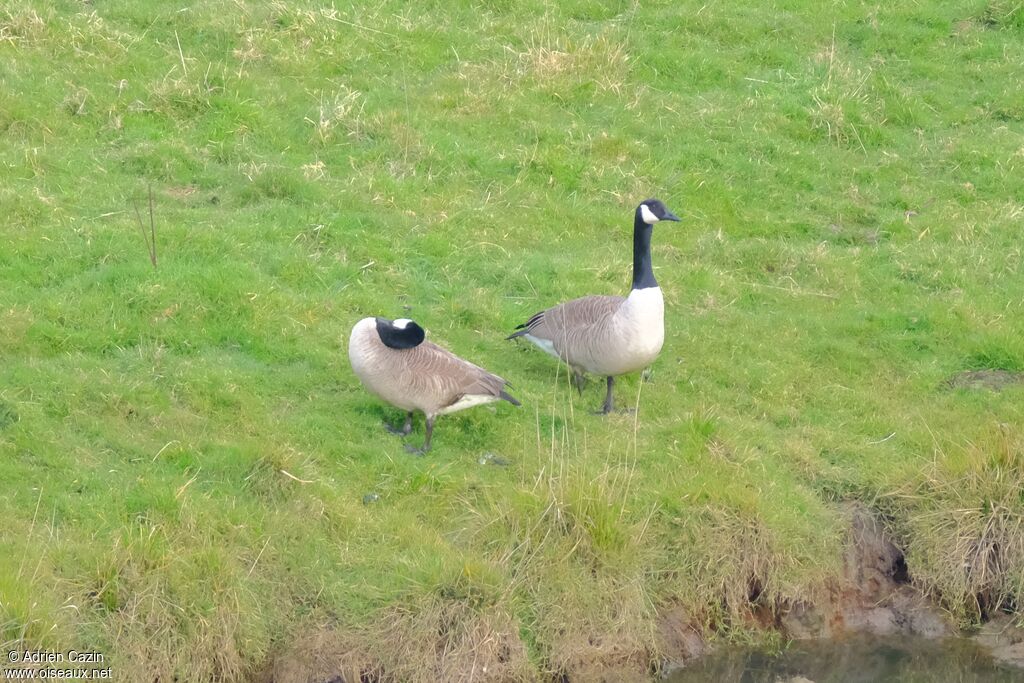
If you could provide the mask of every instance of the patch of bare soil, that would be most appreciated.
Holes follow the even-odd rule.
[[[950,635],[954,630],[945,615],[912,586],[903,554],[886,534],[882,526],[863,505],[851,504],[845,508],[850,520],[847,548],[844,559],[844,580],[813,602],[797,603],[787,606],[780,618],[781,629],[790,637],[797,639],[834,637],[847,632],[865,632],[879,635],[904,634],[935,638]]]
[[[706,642],[699,622],[682,606],[671,606],[660,610],[658,617],[658,654],[661,661],[660,673],[667,674],[688,664],[710,652],[711,648]]]
[[[999,614],[982,626],[978,633],[973,636],[973,640],[983,647],[998,661],[1004,664],[1024,669],[1024,627],[1020,626],[1014,618],[1005,614]]]
[[[995,391],[1000,391],[1009,386],[1016,384],[1024,383],[1024,372],[1017,372],[999,369],[986,369],[965,371],[956,374],[946,381],[946,386],[955,389],[987,389]]]
[[[172,198],[181,200],[190,197],[198,191],[197,187],[193,185],[188,185],[184,186],[172,186],[165,188],[166,194]]]

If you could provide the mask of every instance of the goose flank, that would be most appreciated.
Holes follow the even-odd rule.
[[[425,441],[421,449],[406,445],[408,452],[421,454],[430,450],[434,422],[438,416],[455,412],[478,405],[504,400],[516,406],[521,404],[505,391],[507,381],[453,354],[449,351],[425,339],[425,332],[421,326],[409,319],[391,320],[379,317],[368,317],[359,321],[352,329],[348,350],[352,369],[366,389],[386,402],[407,412],[402,429],[386,425],[388,431],[406,437],[412,430],[412,417],[415,410],[423,412],[426,418]]]
[[[660,200],[651,198],[638,205],[635,212],[633,243],[633,279],[631,291],[627,297],[601,295],[587,296],[569,301],[537,313],[506,339],[523,337],[554,357],[568,364],[572,371],[574,384],[582,391],[584,372],[607,377],[607,393],[599,414],[607,414],[614,409],[614,377],[644,369],[658,357],[664,341],[664,305],[662,293],[655,278],[651,262],[650,244],[654,225],[663,220],[680,221]]]

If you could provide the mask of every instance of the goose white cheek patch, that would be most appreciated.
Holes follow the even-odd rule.
[[[640,205],[642,220],[646,223],[652,225],[660,220],[649,208],[645,203]]]
[[[393,326],[399,329],[404,330],[412,321],[409,319],[397,319],[393,321]]]

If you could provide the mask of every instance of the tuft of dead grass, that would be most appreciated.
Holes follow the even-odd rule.
[[[1007,29],[1024,27],[1024,5],[1014,0],[990,0],[985,5],[979,16],[978,21],[985,27],[991,29]]]
[[[344,135],[359,138],[361,134],[362,115],[365,103],[360,92],[342,85],[330,93],[321,90],[317,93],[318,99],[317,109],[313,118],[308,117],[304,120],[313,127],[314,133],[313,142],[323,145],[335,140],[340,130]]]
[[[301,633],[294,642],[277,654],[255,679],[268,683],[301,683],[324,680],[430,682],[441,680],[459,683],[517,683],[537,680],[513,617],[499,609],[480,611],[458,601],[436,598],[383,609],[371,625],[355,626],[338,624],[326,619]]]
[[[603,35],[595,38],[588,37],[578,43],[565,41],[545,42],[532,42],[524,51],[513,51],[513,62],[516,75],[527,78],[544,87],[557,88],[592,83],[601,91],[622,92],[628,73],[628,55],[622,44]]]
[[[538,88],[557,97],[563,97],[576,88],[590,86],[602,93],[611,93],[617,96],[626,96],[629,76],[629,56],[622,43],[606,35],[584,38],[578,41],[563,39],[549,39],[544,33],[532,34],[524,48],[504,47],[504,57],[482,63],[459,62],[458,76],[465,84],[465,97],[472,102],[507,96],[509,90],[528,87]]]
[[[373,634],[373,655],[381,661],[389,679],[414,682],[443,680],[456,682],[481,681],[527,681],[533,679],[532,670],[516,624],[509,614],[500,609],[491,609],[481,612],[462,601],[437,597],[414,606],[397,606],[386,611],[382,616],[379,629]]]
[[[709,507],[699,511],[699,525],[718,538],[729,539],[723,543],[702,545],[706,554],[700,561],[697,580],[707,586],[707,594],[719,596],[720,604],[711,606],[710,616],[711,623],[719,622],[722,626],[739,627],[750,624],[762,607],[772,608],[784,597],[775,582],[780,556],[775,546],[772,532],[759,520],[745,517],[725,509]]]
[[[260,683],[307,683],[311,681],[330,681],[340,679],[344,681],[378,680],[380,676],[379,667],[365,651],[365,643],[358,631],[344,629],[325,622],[305,628],[295,636],[294,641],[274,654],[267,664],[254,678]]]
[[[893,514],[914,582],[935,597],[964,624],[976,623],[999,607],[1016,602],[1024,591],[1024,471],[1024,439],[1018,428],[1000,424],[983,440],[936,456],[915,478],[891,493],[885,503],[896,510]]]
[[[841,146],[854,145],[864,150],[864,131],[885,124],[884,102],[874,93],[872,86],[873,72],[871,64],[862,68],[855,66],[838,52],[833,35],[832,43],[815,56],[815,60],[826,70],[821,82],[809,92],[814,105],[809,107],[812,130],[823,132],[830,141]]]
[[[4,10],[4,14],[0,16],[0,43],[8,42],[17,45],[24,45],[34,43],[46,38],[48,23],[33,7],[15,7]]]

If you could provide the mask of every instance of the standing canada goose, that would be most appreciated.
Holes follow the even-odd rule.
[[[458,411],[478,405],[504,400],[518,407],[519,402],[504,390],[508,383],[504,379],[458,357],[434,343],[425,341],[425,332],[421,326],[409,319],[392,320],[369,317],[361,320],[352,328],[348,351],[352,369],[367,389],[385,401],[407,412],[404,426],[400,429],[385,424],[390,433],[406,436],[411,432],[413,411],[420,409],[426,416],[426,437],[424,445],[419,450],[407,444],[405,450],[421,455],[430,449],[434,422],[437,416]]]
[[[567,363],[573,371],[573,381],[582,390],[583,372],[607,376],[607,394],[600,415],[613,411],[613,391],[614,377],[643,369],[656,359],[664,342],[664,308],[662,292],[655,279],[651,263],[650,243],[654,224],[662,220],[680,221],[660,200],[654,198],[643,201],[637,208],[635,214],[633,244],[633,278],[632,289],[628,297],[596,295],[575,299],[537,313],[506,339],[524,337],[549,354]]]

